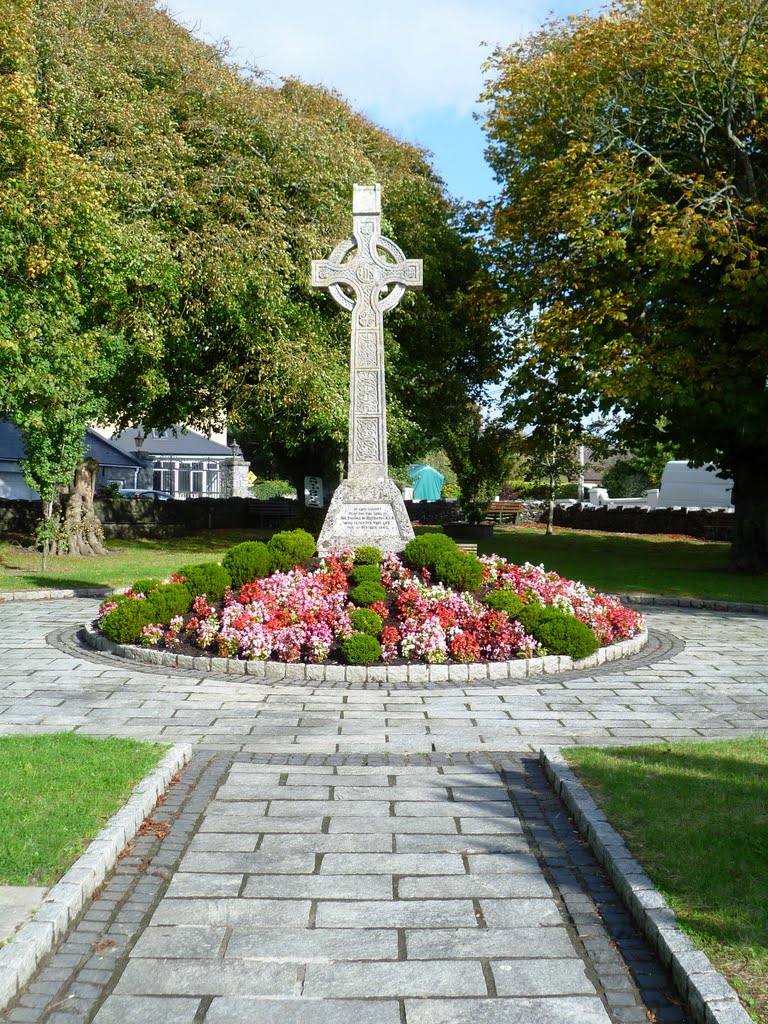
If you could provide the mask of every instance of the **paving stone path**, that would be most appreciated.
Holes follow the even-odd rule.
[[[619,743],[750,734],[768,723],[768,619],[752,615],[653,609],[648,614],[652,642],[642,656],[598,670],[490,685],[403,685],[394,689],[338,684],[257,684],[240,677],[153,669],[82,650],[74,629],[95,611],[95,601],[72,600],[0,605],[0,734],[58,729],[196,743],[196,755],[168,797],[71,933],[4,1018],[10,1023],[293,1024],[627,1024],[685,1021],[668,979],[636,932],[607,881],[572,828],[532,755],[543,744]]]

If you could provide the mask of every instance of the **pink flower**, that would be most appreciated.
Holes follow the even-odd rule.
[[[415,660],[425,661],[429,663],[440,663],[447,660],[448,650],[446,633],[437,615],[429,615],[420,622],[413,618],[405,620],[402,625],[402,638],[401,649],[403,656]]]
[[[341,641],[352,633],[347,575],[353,566],[354,553],[351,548],[328,554],[313,573],[299,568],[242,585],[236,596],[229,587],[220,606],[214,608],[203,594],[196,597],[187,625],[179,615],[164,627],[160,623],[144,627],[141,643],[154,646],[162,641],[168,649],[176,646],[182,633],[203,650],[217,651],[223,657],[317,663],[325,661]],[[382,629],[382,660],[387,664],[400,656],[432,665],[452,659],[462,662],[495,661],[540,656],[542,648],[520,623],[503,612],[488,608],[469,593],[458,593],[431,581],[428,573],[410,571],[396,554],[387,552],[382,559],[381,572],[388,599],[375,605],[376,612],[391,623]],[[498,556],[481,556],[486,587],[505,589],[524,601],[559,608],[590,626],[603,645],[634,636],[643,626],[642,616],[622,606],[619,600],[529,563],[515,565]],[[99,607],[102,616],[117,607],[119,602],[107,600]],[[128,593],[126,600],[142,596]]]
[[[165,631],[162,624],[150,624],[142,627],[141,642],[142,646],[156,646],[163,637]]]
[[[196,615],[206,618],[210,615],[213,610],[207,601],[206,595],[203,594],[198,596],[194,599],[192,607]]]

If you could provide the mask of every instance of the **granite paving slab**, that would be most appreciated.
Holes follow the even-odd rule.
[[[603,744],[750,734],[768,719],[768,619],[751,612],[727,614],[671,607],[649,609],[650,641],[642,655],[584,671],[509,680],[454,678],[345,682],[307,678],[301,683],[133,664],[82,647],[76,629],[95,612],[95,600],[0,603],[0,734],[66,728],[92,735],[119,735],[196,744],[165,839],[142,836],[5,1018],[9,1024],[113,1024],[136,1020],[198,1024],[250,1023],[396,1024],[555,1024],[671,1024],[688,1020],[670,979],[578,836],[533,755],[542,745]]]

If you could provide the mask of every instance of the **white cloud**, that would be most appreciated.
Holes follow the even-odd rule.
[[[228,37],[240,63],[252,63],[276,76],[296,76],[308,82],[337,89],[354,106],[393,126],[438,109],[448,109],[463,117],[472,109],[483,86],[482,63],[497,43],[508,43],[534,28],[541,19],[535,0],[520,4],[504,0],[411,0],[377,4],[342,0],[326,4],[313,0],[217,0],[166,0],[171,15],[209,41]]]

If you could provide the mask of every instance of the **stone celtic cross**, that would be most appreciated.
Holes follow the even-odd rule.
[[[383,314],[398,304],[406,289],[422,286],[422,260],[406,259],[398,245],[380,234],[381,202],[380,184],[371,186],[353,185],[353,237],[340,243],[326,260],[312,260],[312,287],[327,288],[335,301],[352,315],[350,367],[349,460],[348,477],[350,481],[388,478],[384,359]]]

